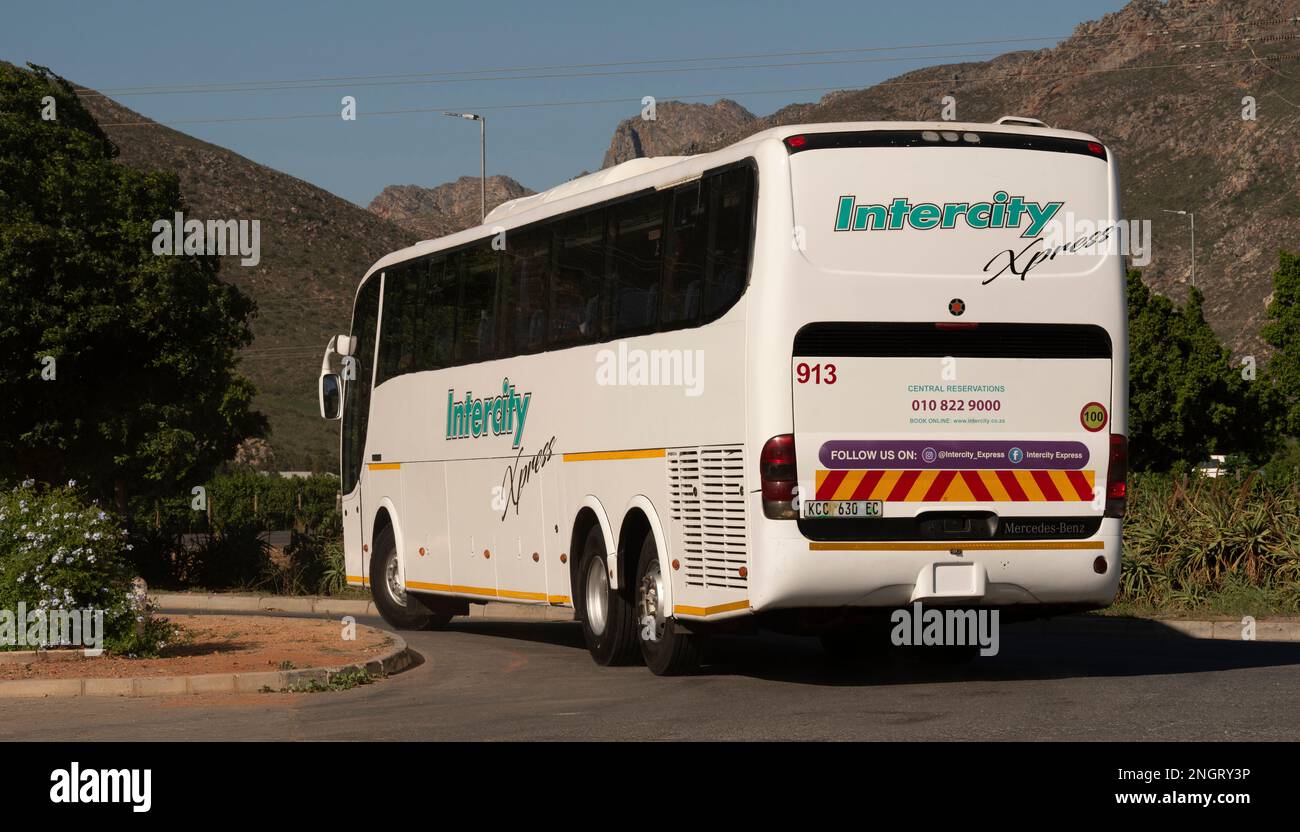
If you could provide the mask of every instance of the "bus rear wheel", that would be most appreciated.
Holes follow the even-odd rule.
[[[602,666],[631,664],[636,658],[635,624],[632,605],[629,600],[626,586],[620,590],[611,589],[609,578],[610,572],[603,536],[599,525],[593,525],[587,533],[579,566],[579,586],[575,598],[582,623],[584,639],[594,660]]]
[[[375,538],[371,557],[370,584],[375,605],[384,620],[395,628],[409,630],[437,629],[446,625],[451,619],[451,614],[430,610],[421,597],[406,590],[403,581],[392,526],[386,526]]]
[[[670,615],[664,603],[664,584],[668,579],[663,573],[653,535],[647,534],[641,550],[637,571],[637,629],[641,652],[647,666],[655,675],[666,676],[689,674],[699,668],[701,656],[701,637],[684,631]]]

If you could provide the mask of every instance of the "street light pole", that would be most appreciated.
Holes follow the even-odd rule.
[[[1167,213],[1188,216],[1190,221],[1191,247],[1191,284],[1194,289],[1196,285],[1195,254],[1196,256],[1195,243],[1195,216],[1193,211],[1181,210],[1161,209]]]
[[[481,222],[486,219],[486,157],[485,118],[480,114],[448,112],[441,113],[446,116],[478,121],[480,125],[480,155],[481,159],[480,172]]]

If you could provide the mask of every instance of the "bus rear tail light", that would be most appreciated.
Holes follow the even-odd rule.
[[[794,502],[798,494],[797,470],[793,434],[784,434],[773,437],[766,442],[760,455],[760,476],[764,513],[769,519],[797,519],[798,511]]]
[[[1108,472],[1107,476],[1105,517],[1122,518],[1125,514],[1127,494],[1128,455],[1127,438],[1119,434],[1111,434]]]

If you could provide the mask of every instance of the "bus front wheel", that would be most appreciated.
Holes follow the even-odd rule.
[[[647,534],[641,550],[637,572],[637,628],[641,651],[647,666],[656,675],[667,676],[691,673],[699,667],[701,651],[700,636],[683,631],[671,616],[663,601],[665,596],[664,584],[668,579],[663,573],[653,535]]]
[[[603,536],[599,525],[593,525],[586,535],[579,572],[580,585],[576,594],[585,642],[594,660],[604,666],[629,664],[636,659],[636,648],[633,604],[629,600],[626,585],[620,590],[611,589],[609,577],[610,572]]]
[[[430,610],[418,595],[407,591],[403,583],[392,526],[385,526],[375,538],[371,559],[370,584],[375,605],[385,621],[396,628],[408,630],[438,629],[450,621],[452,614]]]

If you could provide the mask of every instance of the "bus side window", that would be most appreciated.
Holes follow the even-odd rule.
[[[432,370],[449,366],[452,360],[452,347],[455,331],[459,289],[454,270],[449,274],[445,258],[439,258],[420,262],[417,267],[420,276],[419,289],[419,313],[414,325],[417,344],[415,350],[416,370]]]
[[[513,326],[518,302],[518,292],[509,257],[505,254],[497,252],[497,292],[495,312],[495,357],[508,357],[517,354],[514,342],[515,331]]]
[[[613,303],[614,329],[616,335],[633,334],[653,330],[658,323],[663,255],[664,196],[657,193],[614,206],[610,208],[609,285]]]
[[[367,429],[371,388],[371,373],[380,295],[380,276],[376,274],[367,281],[358,292],[354,310],[351,332],[356,338],[354,376],[344,381],[344,408],[342,428],[342,493],[348,494],[355,488],[361,472]]]
[[[704,289],[704,318],[710,318],[731,305],[742,293],[748,276],[753,208],[753,170],[747,166],[735,168],[709,178],[710,230],[708,266]]]
[[[556,346],[596,341],[604,334],[601,316],[602,287],[604,282],[604,209],[580,213],[554,224],[557,260],[552,282],[549,345]]]
[[[513,321],[508,322],[503,318],[503,326],[513,326],[514,334],[513,351],[517,353],[536,352],[544,347],[546,336],[550,232],[547,227],[520,232],[512,239],[506,255],[506,261],[514,291]]]
[[[410,370],[408,346],[412,340],[410,331],[411,317],[408,307],[409,301],[408,281],[412,272],[410,264],[399,264],[384,270],[383,297],[379,336],[378,363],[375,380],[376,386],[387,380]]]
[[[495,312],[497,265],[497,253],[485,244],[481,247],[460,252],[456,255],[461,261],[461,300],[458,319],[458,331],[455,346],[457,360],[463,362],[481,361],[495,357]]]
[[[662,325],[669,326],[674,324],[687,325],[698,320],[706,260],[708,223],[707,204],[701,182],[697,181],[674,189],[670,203],[671,219],[664,272]]]

